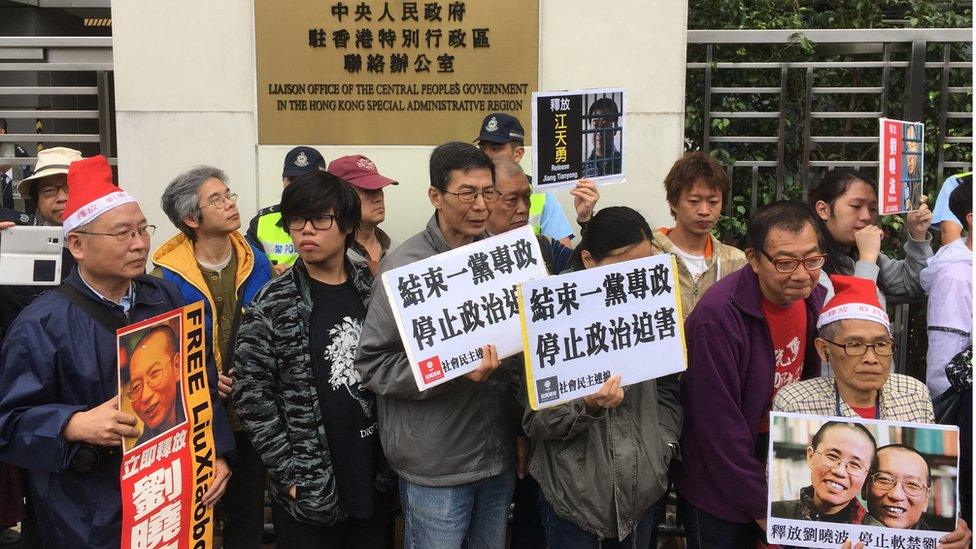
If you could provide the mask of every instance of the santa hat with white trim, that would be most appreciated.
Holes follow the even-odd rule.
[[[105,212],[122,205],[136,202],[134,198],[113,183],[112,172],[106,157],[99,155],[70,163],[67,177],[68,191],[68,199],[63,214],[63,229],[66,234],[92,221]]]
[[[883,324],[890,333],[891,329],[888,315],[881,306],[877,294],[876,284],[871,280],[852,276],[838,275],[831,275],[830,279],[833,285],[835,294],[822,308],[817,324],[818,329],[833,322],[848,319],[856,319],[872,321]]]

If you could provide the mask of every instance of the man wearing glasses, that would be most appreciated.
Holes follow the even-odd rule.
[[[704,294],[685,324],[689,366],[683,377],[683,406],[685,417],[681,440],[683,459],[672,461],[672,479],[679,494],[679,510],[687,532],[689,548],[752,547],[761,536],[765,526],[767,492],[765,460],[769,431],[768,414],[775,392],[791,383],[820,374],[820,362],[813,344],[816,334],[816,321],[826,290],[817,284],[824,261],[812,210],[798,201],[784,201],[767,205],[751,218],[747,232],[745,253],[749,265],[719,280]]]
[[[121,369],[121,378],[124,394],[136,415],[142,422],[144,427],[141,436],[132,444],[131,438],[126,441],[128,447],[135,447],[154,438],[185,421],[186,416],[184,408],[180,383],[182,365],[179,340],[171,328],[163,324],[146,332],[134,334],[138,339],[131,351],[128,364]]]
[[[910,376],[890,373],[894,348],[888,316],[880,304],[873,280],[834,274],[830,278],[836,293],[825,305],[817,323],[819,335],[814,342],[815,349],[832,374],[797,383],[783,389],[774,400],[773,410],[808,414],[927,423],[934,422],[933,408],[925,385]]]
[[[364,386],[377,394],[380,434],[386,456],[399,477],[407,547],[460,548],[466,539],[468,548],[502,547],[505,543],[507,515],[515,483],[515,439],[519,431],[520,412],[512,385],[517,358],[500,364],[493,346],[486,345],[480,367],[464,377],[418,392],[383,284],[375,283],[355,363]],[[501,197],[494,185],[493,161],[483,152],[470,144],[453,142],[439,146],[431,153],[429,198],[435,210],[425,229],[392,251],[380,266],[382,272],[442,253],[487,237],[488,205]]]
[[[185,303],[174,284],[144,275],[153,226],[147,224],[140,207],[130,195],[114,185],[107,158],[99,156],[72,162],[68,172],[69,199],[64,211],[64,231],[77,267],[60,286],[33,301],[14,322],[0,352],[0,460],[28,469],[38,525],[44,547],[117,548],[121,534],[121,503],[119,485],[122,437],[139,437],[135,416],[118,410],[116,329],[169,311]],[[214,435],[218,457],[233,451],[233,441],[214,392]],[[202,502],[211,506],[223,495],[229,471],[222,456],[215,461],[216,475]],[[208,372],[215,383],[216,373]]]
[[[237,230],[242,226],[236,203],[237,195],[229,190],[226,173],[212,166],[198,166],[179,175],[164,190],[161,201],[162,208],[170,220],[181,232],[157,249],[152,258],[156,267],[152,274],[177,284],[187,304],[203,301],[208,348],[212,349],[218,375],[217,390],[224,401],[230,396],[233,374],[234,341],[243,309],[249,306],[257,292],[271,277],[271,265],[266,255],[247,241]],[[223,539],[228,547],[259,548],[263,529],[264,469],[259,456],[250,443],[232,406],[227,404],[227,410],[237,449],[236,458],[232,463],[233,476],[228,485],[228,496],[220,506],[225,517]]]
[[[789,385],[777,394],[772,409],[779,411],[830,416],[851,417],[920,423],[934,423],[933,409],[926,386],[914,377],[891,373],[894,343],[891,337],[889,320],[877,296],[877,290],[873,281],[852,276],[834,275],[830,278],[836,293],[824,306],[817,323],[819,335],[813,343],[816,350],[833,375],[814,378]],[[890,474],[886,475],[877,472],[905,471],[897,467],[886,468],[889,463],[901,463],[907,454],[918,453],[909,448],[888,446],[878,449],[866,486],[869,513],[889,527],[912,528],[928,501],[927,493],[922,496],[924,506],[916,512],[918,494],[908,495],[915,485],[900,484],[901,489],[897,491]],[[943,538],[939,547],[948,548],[966,547],[972,535],[964,520],[960,518],[954,531]],[[927,486],[928,475],[916,475],[911,478],[920,479]],[[868,517],[863,524],[874,524]],[[909,454],[907,464],[914,458]]]
[[[900,444],[891,444],[878,449],[877,456],[870,472],[870,476],[866,491],[868,508],[871,517],[866,517],[863,524],[884,526],[901,529],[930,529],[924,520],[923,515],[928,507],[930,484],[930,467],[924,456],[914,448]]]
[[[316,170],[297,177],[283,192],[280,207],[282,228],[288,231],[299,257],[292,268],[266,285],[245,314],[238,340],[234,400],[249,436],[268,467],[277,547],[298,549],[326,547],[380,548],[389,546],[393,476],[381,455],[374,395],[364,388],[353,363],[368,305],[373,278],[367,263],[351,261],[346,254],[361,223],[361,202],[350,184],[332,174]]]
[[[4,208],[0,208],[0,239],[4,230],[17,225],[35,225],[58,226],[62,224],[62,215],[67,202],[67,174],[70,163],[82,159],[79,151],[63,147],[55,147],[40,151],[34,174],[18,182],[18,191],[29,203],[37,206],[33,215],[24,214]],[[30,286],[10,285],[0,287],[0,336],[9,329],[10,325],[19,313],[42,292],[51,289],[47,286]],[[74,269],[74,259],[66,247],[62,251],[61,281]]]
[[[594,102],[589,108],[589,141],[592,151],[584,162],[584,172],[587,177],[598,177],[617,174],[621,174],[621,152],[616,149],[614,140],[619,129],[618,124],[620,113],[616,103],[611,97],[602,97]]]

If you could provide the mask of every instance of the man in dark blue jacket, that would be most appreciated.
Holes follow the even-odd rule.
[[[0,460],[29,469],[31,490],[44,547],[118,548],[121,531],[121,503],[119,483],[121,437],[139,435],[135,417],[118,409],[116,339],[112,324],[124,326],[183,306],[183,298],[173,284],[144,275],[152,229],[133,198],[113,185],[108,160],[101,156],[72,163],[67,181],[71,190],[64,218],[64,229],[77,267],[57,290],[41,295],[19,315],[5,338],[0,357]],[[219,456],[233,450],[233,438],[216,394],[216,372],[209,372],[214,406],[214,435]],[[211,506],[223,494],[230,472],[223,458],[217,458],[215,479],[202,501]]]

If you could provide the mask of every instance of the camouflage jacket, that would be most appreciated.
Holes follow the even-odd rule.
[[[272,498],[300,521],[330,525],[347,518],[339,503],[323,418],[318,400],[312,368],[310,322],[312,307],[309,279],[303,263],[299,260],[287,273],[274,279],[261,289],[250,308],[245,313],[238,333],[233,393],[232,397],[245,430],[269,471]],[[346,268],[352,282],[367,308],[372,276],[365,265],[354,266],[347,260]],[[376,484],[378,491],[387,489],[393,485],[393,474],[385,463],[380,464]],[[291,498],[287,491],[291,485],[299,486],[297,499]]]

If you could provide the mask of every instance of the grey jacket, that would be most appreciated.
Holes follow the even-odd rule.
[[[532,444],[530,472],[539,483],[546,499],[559,516],[600,537],[622,539],[629,535],[648,510],[667,491],[669,463],[675,457],[669,443],[677,443],[681,429],[682,417],[677,376],[669,376],[624,387],[625,395],[621,405],[611,410],[601,410],[595,416],[587,413],[582,399],[538,411],[525,408],[523,424]]]
[[[450,250],[439,229],[435,213],[430,219],[425,230],[409,239],[387,255],[380,265],[380,273],[373,284],[371,301],[361,335],[355,366],[362,378],[362,385],[376,394],[381,441],[390,465],[403,478],[412,483],[428,486],[451,486],[475,481],[499,474],[513,466],[515,438],[519,433],[518,419],[520,412],[512,385],[518,374],[519,358],[506,359],[492,376],[479,384],[462,377],[420,392],[416,385],[381,277],[385,272]]]
[[[929,234],[926,241],[916,241],[909,236],[904,245],[906,258],[902,260],[892,259],[883,253],[879,255],[877,263],[858,261],[851,257],[845,256],[838,259],[840,274],[859,277],[874,281],[884,287],[884,295],[879,287],[878,295],[883,309],[886,305],[886,296],[920,297],[925,293],[920,281],[920,273],[927,265],[927,259],[933,255],[931,243],[932,238]],[[834,294],[832,285],[829,280],[827,273],[822,271],[820,283],[828,289],[826,300],[830,299]]]

